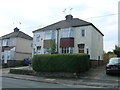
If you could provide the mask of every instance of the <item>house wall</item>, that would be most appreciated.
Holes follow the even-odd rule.
[[[16,38],[16,42],[17,40],[16,45],[16,50],[15,59],[18,60],[23,60],[25,58],[32,57],[32,40],[28,40],[23,38],[18,38],[20,37]]]
[[[33,35],[33,43],[32,56],[35,54],[44,54],[44,50],[43,45],[45,37],[45,32],[43,31],[39,31],[41,32],[35,32]],[[37,46],[41,46],[41,48],[40,52],[37,51]],[[40,35],[40,37],[38,39],[37,37]]]
[[[25,53],[21,52],[23,53],[17,52],[15,53],[15,57],[16,59],[14,60],[24,60],[26,58],[31,58],[32,56],[32,54],[30,53]]]
[[[74,47],[75,45],[74,49],[74,53],[78,53],[78,46],[76,45],[81,44],[85,44],[85,48],[84,49],[85,53],[87,53],[87,48],[89,51],[91,61],[92,60],[98,60],[100,55],[100,60],[103,60],[103,37],[97,30],[96,31],[94,27],[90,26],[82,26],[84,27],[79,27],[75,28],[75,43]],[[81,34],[81,30],[85,30],[85,37],[82,37]]]
[[[90,26],[84,26],[82,27],[76,27],[75,29],[75,33],[74,37],[75,35],[74,49],[74,53],[78,53],[78,44],[85,44],[85,48],[84,49],[85,53],[87,53],[87,48],[89,51],[89,53],[91,57],[90,58],[94,57],[93,56],[91,53],[91,44],[92,38],[90,37],[92,37],[91,33]],[[81,30],[85,30],[85,35],[83,38],[81,35]]]
[[[20,52],[23,53],[21,52],[26,53],[32,53],[32,40],[28,40],[23,38],[16,38],[17,42],[16,43],[16,52]]]
[[[92,36],[92,41],[91,39],[92,44],[91,49],[91,54],[94,55],[90,58],[93,60],[95,59],[98,60],[103,60],[103,37],[94,27],[90,26],[91,30],[92,34],[91,32]]]

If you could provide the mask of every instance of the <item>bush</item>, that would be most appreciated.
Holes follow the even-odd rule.
[[[54,54],[50,55],[34,55],[32,62],[33,71],[34,70],[38,72],[70,72],[74,73],[74,72],[78,73],[86,71],[89,69],[89,55],[85,54]]]

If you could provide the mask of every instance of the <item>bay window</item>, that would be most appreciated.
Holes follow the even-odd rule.
[[[55,30],[47,30],[49,31],[45,31],[45,40],[54,39],[55,39]]]
[[[71,28],[65,28],[63,29],[62,30],[62,38],[73,37],[74,35],[74,30]]]

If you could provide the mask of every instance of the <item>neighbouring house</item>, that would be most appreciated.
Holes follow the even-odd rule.
[[[42,28],[38,29],[34,31],[33,32],[33,51],[32,53],[33,55],[38,54],[48,54],[52,53],[50,51],[52,47],[51,44],[54,40],[56,47],[56,49],[55,47],[56,52],[61,53],[59,54],[66,53],[86,53],[90,55],[91,63],[89,63],[93,66],[94,65],[100,65],[102,63],[103,59],[103,36],[104,36],[100,30],[91,23],[80,19],[78,18],[72,18],[74,17],[70,14],[65,17],[66,19],[55,23]]]
[[[25,59],[23,58],[28,58],[32,57],[32,42],[33,38],[30,36],[21,31],[19,31],[19,30],[17,27],[13,30],[15,31],[11,33],[3,36],[0,38],[0,60],[1,60],[3,65],[5,64],[9,66],[13,66],[22,64],[21,63],[21,60]]]

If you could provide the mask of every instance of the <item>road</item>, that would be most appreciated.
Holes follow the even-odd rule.
[[[75,78],[75,80],[71,79],[61,79],[63,78],[59,79],[55,78],[50,79],[50,77],[48,80],[48,78],[32,76],[28,75],[20,75],[12,74],[8,74],[9,68],[2,69],[3,81],[3,87],[6,88],[22,88],[20,87],[25,88],[96,88],[100,87],[98,88],[104,87],[108,88],[117,87],[120,85],[120,76],[112,75],[106,75],[104,66],[103,66],[101,67],[100,67],[92,69],[85,73],[79,75],[81,76],[76,80]],[[54,82],[58,83],[59,84],[54,84],[52,83],[50,82]],[[44,82],[49,82],[51,83],[42,83]],[[33,81],[30,81],[31,80]]]
[[[3,77],[2,80],[2,88],[99,88],[97,87],[90,86],[80,85],[75,85],[61,84],[54,84],[50,83],[38,82],[34,81],[24,80],[16,79]]]

